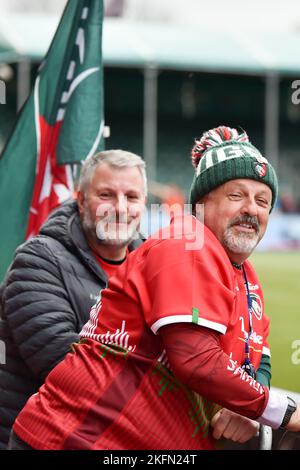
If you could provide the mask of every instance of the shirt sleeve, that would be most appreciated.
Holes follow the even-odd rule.
[[[221,254],[216,239],[214,244],[208,240],[201,249],[193,250],[186,249],[185,239],[180,240],[166,240],[158,244],[151,249],[151,254],[146,265],[146,271],[145,275],[152,304],[149,314],[146,320],[149,326],[155,334],[164,325],[175,323],[193,323],[210,328],[219,332],[225,334],[231,313],[234,305],[235,293],[228,263],[225,256]]]
[[[262,356],[259,367],[256,373],[256,380],[261,384],[270,388],[271,378],[271,365],[270,356],[264,355],[262,355]]]
[[[160,330],[168,358],[175,376],[183,383],[202,396],[222,406],[251,419],[256,419],[262,416],[268,402],[269,393],[267,388],[261,385],[238,366],[232,364],[230,357],[224,353],[220,345],[220,335],[211,330],[193,325],[169,325]]]

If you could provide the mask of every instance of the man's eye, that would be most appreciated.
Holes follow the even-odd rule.
[[[229,198],[234,199],[238,199],[242,197],[240,193],[231,193],[230,195],[229,193]]]
[[[270,205],[270,203],[266,200],[261,198],[257,200],[257,204],[261,206],[266,207]]]

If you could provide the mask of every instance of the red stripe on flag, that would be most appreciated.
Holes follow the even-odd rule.
[[[39,118],[41,142],[40,143],[40,151],[38,157],[38,164],[30,211],[26,234],[26,239],[30,238],[38,233],[41,226],[47,218],[50,212],[66,200],[73,196],[73,185],[67,175],[68,169],[68,165],[57,166],[56,149],[61,126],[61,122],[56,123],[53,127],[49,125],[41,115]]]

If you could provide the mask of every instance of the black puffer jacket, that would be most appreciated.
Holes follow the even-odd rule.
[[[5,346],[6,352],[5,365],[1,354],[0,361],[0,449],[6,448],[11,427],[17,415],[31,394],[35,393],[53,367],[64,358],[72,343],[78,341],[78,334],[89,317],[90,309],[97,299],[100,290],[106,286],[107,279],[106,275],[92,255],[82,231],[76,202],[72,201],[64,205],[53,214],[44,225],[39,235],[19,247],[5,279],[0,289],[0,339]],[[136,240],[129,246],[131,250],[140,245],[142,240]]]

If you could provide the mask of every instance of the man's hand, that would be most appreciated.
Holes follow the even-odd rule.
[[[214,415],[214,416],[211,422],[211,425],[214,429],[213,435],[215,439],[219,439],[222,437],[229,439],[236,442],[242,443],[246,442],[253,437],[257,435],[260,426],[259,423],[248,418],[235,413],[227,409],[223,408]]]

